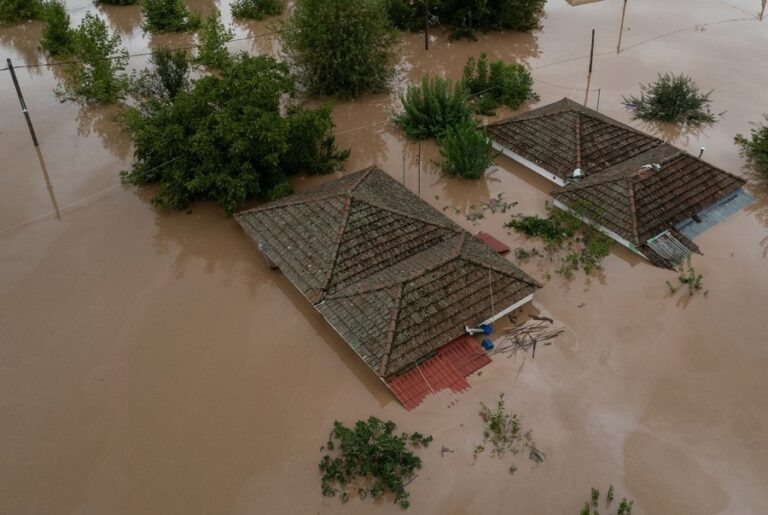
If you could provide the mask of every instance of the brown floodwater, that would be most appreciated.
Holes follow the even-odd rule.
[[[435,144],[407,142],[388,120],[397,103],[396,93],[426,72],[458,77],[467,57],[487,51],[491,57],[526,63],[533,71],[542,105],[566,96],[584,102],[591,29],[596,29],[595,60],[587,103],[607,114],[664,137],[715,164],[749,179],[757,202],[696,238],[705,255],[694,257],[694,266],[703,273],[707,297],[670,296],[665,282],[676,275],[654,267],[616,246],[598,274],[565,280],[553,272],[558,264],[536,259],[520,265],[545,283],[531,309],[556,319],[567,331],[535,356],[499,357],[460,396],[443,391],[408,413],[282,275],[266,269],[244,232],[213,205],[195,204],[190,214],[157,212],[149,203],[152,191],[119,185],[118,173],[131,165],[131,145],[115,120],[116,108],[59,102],[53,93],[58,72],[43,66],[17,72],[42,146],[34,150],[7,71],[0,75],[0,514],[234,514],[399,513],[391,503],[353,500],[347,505],[321,496],[317,463],[334,418],[348,423],[372,415],[394,420],[404,429],[433,434],[436,443],[421,453],[425,465],[410,486],[413,513],[577,513],[593,486],[635,499],[634,514],[768,514],[768,307],[768,195],[758,188],[732,140],[735,133],[747,131],[768,109],[768,21],[758,21],[761,0],[629,0],[619,54],[620,0],[585,3],[550,0],[542,32],[490,34],[473,41],[449,42],[443,33],[434,30],[429,52],[418,34],[403,35],[393,94],[372,95],[333,107],[340,144],[353,150],[345,172],[376,163],[468,229],[488,231],[514,247],[533,245],[503,228],[510,211],[471,221],[465,216],[499,194],[516,205],[510,212],[541,213],[553,185],[503,157],[483,181],[468,182],[440,177]],[[630,121],[619,100],[665,71],[688,73],[712,96],[719,122],[701,131],[682,133]],[[500,391],[533,434],[547,461],[535,466],[523,456],[499,459],[471,454],[481,437],[478,403],[493,402]],[[159,45],[185,46],[195,41],[189,36],[143,34],[138,7],[94,7],[90,0],[66,1],[75,23],[90,9],[107,19],[132,54]],[[45,63],[39,47],[40,23],[0,28],[0,49],[18,65]],[[280,51],[275,35],[233,41],[231,49],[273,54]],[[271,22],[234,23],[237,39],[270,33]],[[226,22],[232,22],[227,1],[187,0],[200,12],[219,4]],[[299,190],[330,178],[296,179]],[[133,69],[146,65],[145,56],[131,59]]]

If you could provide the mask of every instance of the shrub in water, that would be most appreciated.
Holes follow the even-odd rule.
[[[146,31],[163,32],[178,32],[197,29],[201,23],[201,19],[199,15],[195,13],[191,13],[182,0],[141,0],[141,5],[145,20],[144,27]]]
[[[390,421],[386,422],[372,416],[366,421],[358,421],[352,429],[336,421],[328,442],[325,447],[328,451],[336,451],[334,458],[329,454],[324,456],[319,465],[322,476],[322,495],[327,496],[340,495],[342,502],[348,501],[350,485],[359,484],[357,493],[362,499],[370,495],[374,498],[378,498],[388,491],[395,495],[395,502],[405,509],[409,506],[409,496],[404,483],[417,469],[421,468],[421,459],[407,448],[408,444],[415,447],[426,447],[432,441],[432,437],[414,433],[395,434],[396,424]]]
[[[512,109],[518,109],[524,102],[538,98],[533,89],[533,79],[529,71],[523,66],[519,64],[507,64],[500,60],[494,60],[489,64],[486,52],[482,53],[479,59],[469,58],[464,68],[462,81],[468,92],[475,101],[477,111],[482,114],[493,115],[496,108],[500,105],[504,105]]]
[[[458,127],[452,127],[447,130],[444,136],[439,139],[440,155],[444,158],[444,162],[440,165],[443,172],[450,176],[456,176],[468,179],[478,179],[482,177],[485,171],[492,163],[492,152],[490,140],[484,133],[472,126],[463,125]]]
[[[738,134],[734,140],[741,145],[747,158],[753,163],[758,171],[762,173],[765,178],[768,179],[768,115],[765,115],[766,124],[759,126],[751,131],[749,137]]]
[[[294,14],[283,29],[283,42],[289,58],[299,71],[301,80],[313,94],[352,98],[366,92],[376,92],[384,90],[394,72],[392,46],[395,41],[395,34],[387,18],[384,2],[380,0],[298,0]]]
[[[110,32],[105,22],[89,12],[85,16],[81,23],[72,33],[73,56],[80,62],[66,64],[70,80],[64,82],[65,92],[83,98],[88,101],[113,102],[119,99],[130,85],[130,81],[125,71],[128,60],[128,52],[120,48],[121,40],[118,34]]]
[[[698,126],[715,122],[715,117],[710,111],[711,91],[705,94],[701,93],[692,78],[684,75],[665,74],[659,76],[655,83],[640,86],[641,92],[639,96],[623,97],[623,103],[632,110],[635,117],[644,120],[654,120],[683,125]]]
[[[221,69],[230,61],[231,57],[225,44],[234,38],[234,33],[221,23],[219,10],[215,7],[212,13],[204,22],[200,31],[197,62],[210,68]]]
[[[467,92],[461,83],[453,84],[448,80],[439,77],[431,78],[425,76],[422,80],[421,86],[409,86],[405,95],[401,95],[400,100],[404,111],[395,116],[394,121],[411,139],[423,139],[443,136],[450,127],[473,126],[474,122]]]
[[[141,101],[140,105],[153,111],[157,105],[173,101],[180,92],[189,90],[189,73],[190,69],[189,56],[185,50],[172,50],[164,48],[159,48],[152,51],[152,55],[150,59],[151,69],[142,71],[134,86],[134,91]]]
[[[134,5],[139,3],[139,0],[97,0],[94,2],[98,4],[121,5],[121,6],[128,5]]]
[[[283,7],[283,0],[235,0],[231,5],[231,9],[233,17],[238,18],[244,18],[260,20],[267,16],[278,15],[282,13]]]
[[[51,0],[45,5],[43,18],[46,24],[43,30],[41,44],[44,49],[54,56],[59,56],[68,54],[72,52],[72,48],[73,32],[70,26],[70,17],[62,0]]]
[[[16,23],[28,20],[32,20],[41,19],[43,15],[44,5],[42,0],[0,0],[0,24],[12,23]]]

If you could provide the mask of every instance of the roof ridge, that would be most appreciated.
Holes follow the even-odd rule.
[[[432,226],[451,230],[457,233],[464,230],[462,228],[450,220],[449,218],[445,217],[446,225],[442,225],[426,219],[389,206],[385,206],[366,200],[355,197],[357,201],[370,206],[374,208],[383,210],[411,219],[419,221]],[[432,206],[427,203],[430,208],[434,209]]]
[[[347,195],[350,193],[346,191],[339,192],[336,192],[312,198],[304,198],[296,200],[283,202],[276,201],[244,211],[239,212],[234,215],[237,217],[249,213],[269,211],[270,210],[299,205],[306,204],[311,202],[324,201],[335,197]]]
[[[541,287],[541,285],[534,279],[525,274],[522,278],[508,270],[505,270],[491,263],[483,262],[477,260],[467,256],[461,255],[458,258],[481,267],[489,269],[507,276],[510,276],[517,280],[536,287]]]
[[[637,213],[637,208],[635,200],[635,192],[634,190],[635,182],[631,180],[628,183],[628,193],[630,212],[630,222],[632,234],[634,238],[634,243],[640,244],[638,232]]]
[[[379,375],[383,376],[387,369],[391,355],[394,339],[399,321],[400,310],[402,303],[402,296],[404,288],[402,283],[400,283],[395,287],[394,302],[391,312],[388,333],[381,361],[379,365]]]
[[[322,289],[322,294],[320,297],[319,301],[322,301],[327,293],[328,289],[332,283],[343,239],[348,223],[350,217],[351,205],[353,199],[350,194],[346,199],[342,211],[342,220],[337,232],[334,254],[331,263],[330,272],[326,281]]]
[[[351,195],[356,189],[372,172],[376,170],[380,170],[375,164],[370,166],[361,173],[359,178],[355,182],[348,191],[347,193]]]
[[[581,170],[581,113],[577,113],[575,120],[574,128],[575,132],[575,145],[574,143],[575,154],[576,168]]]
[[[660,138],[647,133],[613,118],[605,115],[586,106],[578,106],[582,109],[579,110],[580,114],[584,115],[601,122],[606,123],[615,127],[630,131],[643,136],[654,140],[661,144],[666,142]]]
[[[549,116],[560,114],[564,112],[568,112],[576,110],[572,104],[576,103],[566,97],[558,101],[538,107],[532,110],[515,114],[509,117],[487,125],[487,127],[498,126],[513,122],[530,120],[543,118]],[[536,112],[547,108],[559,103],[563,103],[565,106],[560,109],[549,112]]]

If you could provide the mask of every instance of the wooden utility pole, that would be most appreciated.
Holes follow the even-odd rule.
[[[591,83],[591,77],[593,66],[594,47],[595,39],[595,29],[592,29],[590,54],[588,74],[588,78],[584,104],[586,107],[588,100]]]
[[[625,17],[626,10],[627,4],[627,0],[624,0],[623,5],[621,19],[620,29],[618,42],[617,47],[617,54],[619,54],[621,50],[621,44],[623,33]]]
[[[421,140],[419,140],[418,147],[418,159],[417,180],[417,193],[420,198],[421,168]]]
[[[425,50],[429,50],[429,30],[428,32],[429,24],[429,1],[425,0],[425,31],[424,29],[425,37]]]
[[[7,57],[7,65],[11,75],[23,113],[25,118],[35,147],[39,146],[35,131],[25,102],[15,72],[11,59]]]
[[[762,7],[759,18],[759,21],[762,21],[766,9],[766,5],[768,2],[767,0],[762,0]]]

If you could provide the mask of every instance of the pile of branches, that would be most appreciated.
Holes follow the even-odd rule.
[[[564,328],[552,328],[553,321],[545,317],[532,317],[534,322],[525,324],[509,329],[501,341],[496,348],[495,354],[504,354],[509,358],[514,357],[520,351],[527,353],[530,351],[535,359],[535,353],[537,345],[550,345],[555,338],[564,332]]]

